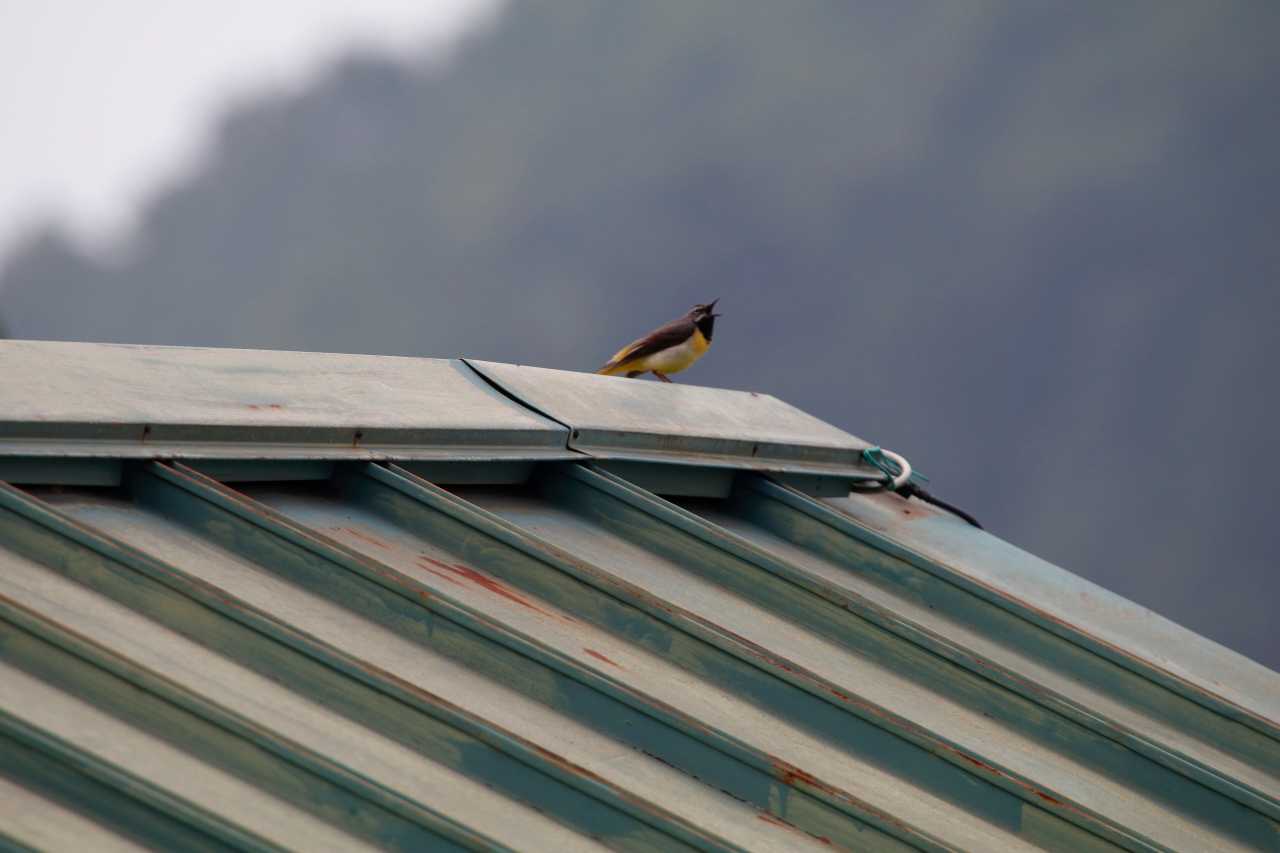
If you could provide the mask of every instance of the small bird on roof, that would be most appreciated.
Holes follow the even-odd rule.
[[[696,305],[685,315],[660,327],[618,351],[597,373],[607,375],[621,375],[631,378],[650,372],[665,382],[671,382],[667,375],[685,370],[700,358],[710,347],[716,317],[722,316],[713,312],[718,299],[709,303]]]

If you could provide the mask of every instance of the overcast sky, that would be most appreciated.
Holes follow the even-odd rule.
[[[266,3],[237,0],[113,0],[107,4],[75,0],[8,0],[0,3],[0,260],[31,224],[54,217],[72,224],[80,236],[97,245],[126,229],[138,205],[165,177],[179,172],[197,154],[209,122],[227,101],[262,88],[296,86],[344,47],[361,43],[408,52],[434,48],[441,55],[459,34],[490,20],[499,0],[272,0]]]

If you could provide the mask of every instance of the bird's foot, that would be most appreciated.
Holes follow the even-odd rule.
[[[664,373],[657,371],[653,371],[654,375],[659,379],[665,382],[674,384],[672,380],[667,377]]]

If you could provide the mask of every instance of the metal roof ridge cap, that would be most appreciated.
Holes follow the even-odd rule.
[[[571,426],[529,402],[479,368],[477,364],[486,363],[481,360],[464,357],[459,357],[458,361],[472,371],[479,380],[487,385],[500,395],[529,410],[537,415],[560,425],[571,435],[573,430]],[[569,449],[569,436],[567,436],[565,446]]]
[[[558,445],[475,443],[402,443],[362,442],[356,439],[343,442],[321,441],[261,441],[223,440],[157,441],[118,439],[0,439],[0,458],[59,459],[228,459],[369,461],[388,460],[419,461],[447,460],[470,461],[512,461],[571,460],[584,457],[582,453]]]
[[[529,369],[567,374],[575,374],[583,376],[596,376],[617,380],[625,377],[611,376],[605,377],[592,371],[580,371],[557,368],[549,368],[536,365],[513,362],[494,361],[470,357],[459,357],[458,361],[462,361],[496,385],[501,385],[501,380],[484,372],[486,367]],[[682,387],[738,396],[748,396],[792,406],[774,394],[740,389],[672,382]],[[503,388],[505,393],[512,394],[513,392]]]
[[[1028,603],[1011,592],[956,567],[944,556],[931,556],[914,544],[905,542],[825,503],[797,491],[788,486],[770,481],[766,488],[779,490],[774,494],[819,521],[836,524],[874,547],[884,548],[944,580],[958,584],[997,606],[1024,618],[1143,677],[1150,679],[1219,714],[1244,723],[1263,734],[1280,741],[1280,704],[1271,712],[1263,712],[1256,702],[1232,700],[1213,680],[1194,673],[1179,671],[1107,639],[1090,637],[1081,625],[1057,616],[1043,604]],[[967,535],[980,534],[1058,572],[1069,575],[1097,591],[1099,597],[1142,610],[1160,623],[1205,645],[1236,658],[1261,674],[1280,683],[1280,674],[1157,613],[984,531],[978,531],[966,525],[962,528]]]
[[[12,443],[107,442],[116,447],[177,442],[180,447],[213,444],[350,448],[362,445],[453,449],[476,445],[542,451],[567,447],[566,427],[505,396],[461,359],[190,347],[0,340],[0,371],[11,371],[12,381],[0,386],[0,454]]]
[[[784,435],[780,430],[770,434],[719,434],[641,425],[635,428],[594,423],[549,410],[547,406],[533,400],[504,373],[516,370],[542,371],[551,376],[579,376],[588,381],[616,378],[534,366],[472,359],[461,360],[506,396],[542,416],[566,426],[570,431],[568,447],[590,456],[626,458],[670,464],[685,464],[809,473],[862,478],[872,476],[871,470],[861,463],[860,452],[871,444],[769,393],[694,385],[676,386],[699,395],[722,395],[728,400],[761,401],[778,410],[775,414],[795,418],[817,431],[807,441]],[[667,447],[673,437],[689,447]]]
[[[619,381],[620,377],[611,376],[605,377],[595,373],[552,368],[508,362],[501,362],[470,358],[458,358],[508,396],[540,414],[553,420],[557,419],[521,397],[514,391],[506,386],[501,379],[486,372],[487,368],[507,368],[537,370],[549,373],[574,375]],[[866,442],[851,434],[808,413],[771,393],[684,383],[671,383],[678,388],[688,389],[698,393],[708,392],[742,398],[753,398],[779,404],[822,424],[862,444]]]
[[[870,479],[882,476],[879,472],[860,463],[859,451],[852,449],[831,455],[847,455],[847,460],[806,458],[806,451],[829,451],[833,449],[814,444],[755,441],[749,438],[684,437],[689,448],[672,450],[646,445],[633,438],[664,435],[647,431],[598,430],[588,426],[572,430],[578,437],[571,440],[571,448],[604,459],[613,458],[669,464],[700,465],[757,470],[774,470],[848,476],[854,479]]]

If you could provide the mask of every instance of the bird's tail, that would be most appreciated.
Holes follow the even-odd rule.
[[[611,376],[618,375],[626,371],[623,364],[610,362],[594,372],[601,375]]]

